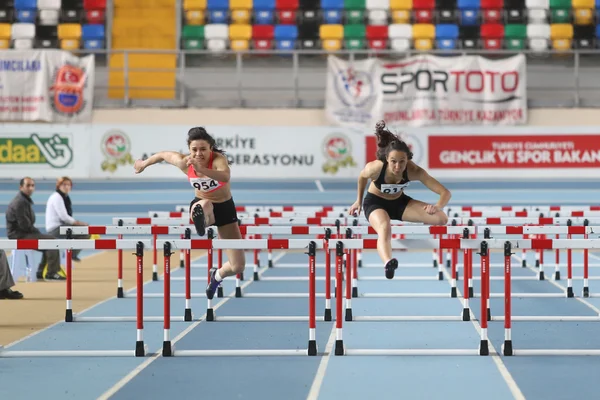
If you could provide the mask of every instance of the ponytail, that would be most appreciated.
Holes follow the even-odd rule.
[[[377,146],[376,157],[378,160],[385,161],[389,153],[393,150],[401,151],[407,154],[408,159],[412,160],[413,154],[407,144],[397,136],[387,129],[385,121],[381,120],[375,125],[375,133],[377,140]]]

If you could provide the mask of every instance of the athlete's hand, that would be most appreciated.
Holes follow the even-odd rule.
[[[438,212],[440,210],[434,205],[426,204],[423,208],[428,214],[432,215]]]
[[[135,161],[134,166],[135,173],[138,174],[144,171],[145,168],[144,161],[139,159]]]
[[[357,201],[350,207],[349,212],[349,214],[353,216],[357,216],[360,215],[362,208],[362,206],[361,202]]]
[[[202,167],[203,168],[198,161],[190,156],[187,156],[186,159],[186,166],[192,166],[194,167],[196,171],[201,172]]]

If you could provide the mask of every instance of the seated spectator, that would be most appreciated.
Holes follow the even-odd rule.
[[[9,204],[5,212],[7,235],[9,239],[55,239],[53,236],[41,233],[35,226],[35,214],[33,208],[33,201],[31,197],[35,190],[35,182],[31,177],[26,177],[20,180],[20,191]],[[37,279],[54,280],[66,280],[60,265],[60,255],[58,250],[37,250],[42,252],[43,256],[38,268],[37,274]],[[47,262],[48,267],[44,277],[44,269]]]
[[[13,291],[11,288],[15,285],[9,266],[6,254],[4,250],[0,250],[0,299],[23,299],[23,294],[17,291]]]
[[[57,179],[56,186],[56,190],[49,198],[46,205],[45,222],[47,233],[57,238],[66,238],[66,235],[60,235],[60,226],[84,226],[89,224],[73,219],[72,203],[69,194],[71,192],[73,184],[71,179],[65,176]],[[82,249],[72,249],[72,261],[80,261],[78,256]],[[89,239],[91,235],[73,235],[72,239]]]

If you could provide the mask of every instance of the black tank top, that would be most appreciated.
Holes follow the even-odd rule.
[[[382,193],[393,194],[398,193],[402,190],[409,186],[410,181],[408,175],[407,168],[403,171],[402,178],[401,182],[397,184],[389,184],[385,183],[385,175],[387,168],[388,163],[387,160],[383,160],[383,165],[380,173],[378,177],[374,182],[376,188],[380,190]],[[383,184],[383,189],[381,188]]]

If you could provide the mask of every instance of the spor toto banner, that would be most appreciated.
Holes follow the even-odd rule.
[[[0,54],[0,120],[7,121],[81,122],[91,121],[92,115],[94,79],[94,56],[77,57],[68,52],[59,50],[3,50]]]
[[[362,133],[347,129],[332,127],[272,127],[208,126],[207,131],[217,140],[217,146],[225,150],[231,162],[232,179],[305,178],[319,179],[334,178],[356,178],[364,166],[364,137]],[[120,125],[93,125],[92,130],[92,177],[144,178],[162,178],[171,177],[185,181],[185,175],[174,167],[165,163],[155,164],[139,175],[134,175],[133,164],[137,158],[145,159],[160,151],[175,151],[188,155],[187,133],[191,126]]]
[[[429,55],[420,55],[391,62],[373,59],[350,63],[334,56],[328,56],[328,75],[326,95],[326,114],[331,122],[340,125],[372,128],[378,120],[384,119],[388,124],[400,124],[408,126],[445,125],[514,125],[527,123],[526,61],[523,54],[500,60],[491,60],[478,56],[440,57]]]

